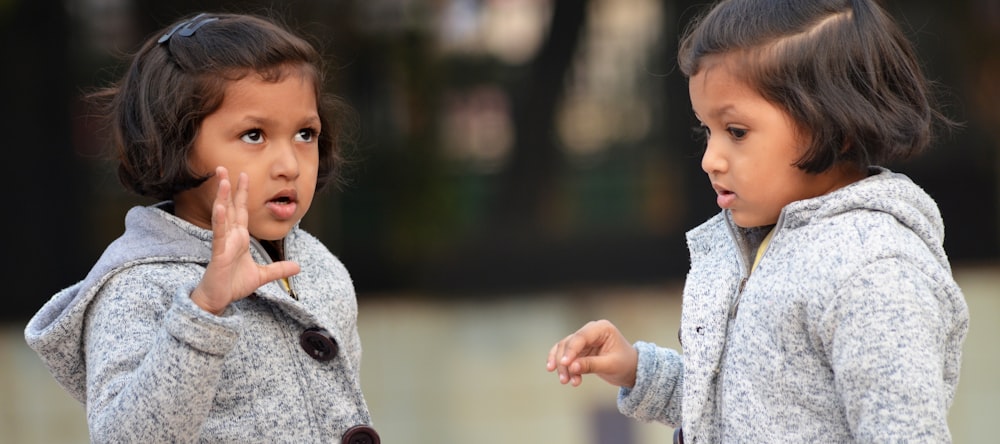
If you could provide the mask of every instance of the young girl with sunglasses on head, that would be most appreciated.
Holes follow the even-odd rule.
[[[318,240],[298,227],[318,191],[337,178],[344,127],[350,108],[323,92],[322,57],[308,42],[266,18],[231,14],[202,14],[169,26],[148,40],[134,56],[121,82],[94,95],[107,111],[121,182],[132,192],[161,201],[154,205],[131,208],[125,219],[125,233],[109,246],[85,279],[55,295],[28,323],[24,336],[61,385],[85,405],[92,442],[378,442],[358,379],[362,347],[356,327],[357,303],[348,270]]]
[[[694,443],[733,442],[950,442],[947,414],[958,384],[962,344],[968,329],[968,309],[943,249],[944,227],[936,202],[908,178],[879,165],[913,156],[928,146],[935,125],[950,122],[933,109],[928,85],[911,46],[889,15],[872,0],[731,0],[718,2],[688,28],[679,49],[679,66],[688,78],[691,103],[707,140],[701,165],[716,193],[721,212],[686,234],[692,261],[683,292],[680,338],[684,354],[646,342],[631,343],[607,320],[591,322],[551,347],[546,365],[565,384],[577,385],[590,372],[619,387],[618,406],[621,413],[644,421],[660,421],[676,428],[675,441]]]

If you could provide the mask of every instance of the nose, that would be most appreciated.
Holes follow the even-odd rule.
[[[712,139],[710,136],[706,143],[705,151],[702,158],[701,165],[703,171],[710,175],[722,172],[724,172],[727,167],[727,163],[721,152],[720,147],[713,143]]]
[[[293,142],[281,142],[273,145],[271,171],[273,177],[278,178],[294,179],[298,177],[300,170],[300,165],[299,152]]]

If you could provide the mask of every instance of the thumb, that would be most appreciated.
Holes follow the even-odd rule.
[[[590,374],[594,373],[599,374],[608,372],[612,366],[612,363],[609,357],[598,355],[576,358],[569,367],[570,372],[578,374]]]
[[[300,267],[296,262],[290,261],[279,261],[261,267],[260,272],[262,283],[266,283],[280,279],[289,277],[299,273],[300,271]]]
[[[638,355],[634,353],[629,353],[628,349],[618,353],[595,355],[579,358],[569,365],[569,372],[575,374],[595,374],[608,383],[619,387],[632,387],[635,383]]]

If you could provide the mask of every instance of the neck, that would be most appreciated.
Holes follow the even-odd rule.
[[[268,239],[259,241],[273,261],[280,261],[284,260],[284,256],[283,239],[269,241]]]

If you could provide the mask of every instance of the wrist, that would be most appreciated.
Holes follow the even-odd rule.
[[[221,316],[225,310],[226,306],[216,307],[210,303],[210,300],[200,286],[192,290],[190,297],[193,303],[203,310],[217,316]]]

